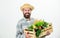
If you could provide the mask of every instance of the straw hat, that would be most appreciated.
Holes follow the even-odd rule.
[[[26,3],[19,8],[22,10],[25,8],[30,8],[32,10],[35,8],[31,5],[27,3]]]

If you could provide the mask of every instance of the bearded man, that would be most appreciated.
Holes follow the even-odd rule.
[[[35,19],[30,17],[31,15],[31,11],[35,8],[31,5],[26,3],[27,4],[25,4],[22,6],[20,8],[23,13],[24,18],[22,18],[22,19],[18,21],[17,28],[17,33],[16,38],[31,38],[29,36],[31,35],[26,34],[28,33],[24,34],[24,29],[28,27],[32,24],[33,24]],[[40,38],[42,38],[46,37],[44,36],[42,37]],[[26,35],[26,36],[25,37],[25,35]]]

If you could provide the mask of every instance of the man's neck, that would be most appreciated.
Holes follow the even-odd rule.
[[[30,18],[26,18],[27,21],[30,21]]]

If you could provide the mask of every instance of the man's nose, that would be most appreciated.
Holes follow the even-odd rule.
[[[30,12],[28,10],[25,12]]]

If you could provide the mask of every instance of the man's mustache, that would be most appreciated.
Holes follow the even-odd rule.
[[[26,13],[24,14],[29,14],[30,16],[30,13]]]
[[[31,14],[29,13],[24,13],[27,14]]]

